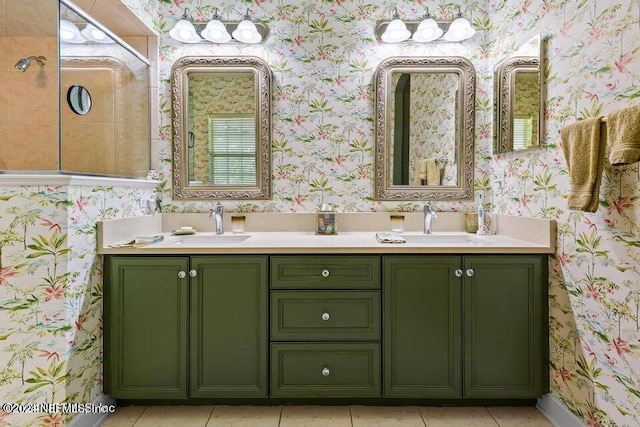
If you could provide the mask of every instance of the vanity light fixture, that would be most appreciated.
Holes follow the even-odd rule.
[[[239,22],[222,21],[219,16],[217,7],[211,20],[207,22],[199,22],[194,20],[190,13],[189,9],[185,8],[184,12],[181,18],[169,32],[169,35],[176,40],[185,43],[197,43],[206,41],[216,43],[225,43],[234,41],[242,43],[251,44],[259,43],[263,41],[268,37],[269,33],[268,27],[261,23],[252,21],[248,9],[243,20]]]
[[[114,43],[114,41],[110,38],[101,30],[97,28],[93,25],[89,23],[87,23],[84,29],[80,31],[83,36],[88,40],[97,43]]]
[[[86,40],[80,32],[77,26],[73,23],[67,20],[60,20],[60,27],[59,34],[61,40],[67,43],[84,43]]]
[[[470,22],[462,16],[459,6],[458,11],[452,21],[436,21],[429,12],[428,7],[422,20],[418,21],[404,21],[399,18],[397,9],[391,21],[381,21],[376,25],[375,34],[378,39],[385,43],[399,43],[408,40],[420,43],[424,43],[434,41],[459,42],[467,39],[471,37],[475,34],[475,29],[472,28]]]
[[[432,41],[437,39],[444,33],[443,29],[439,27],[437,22],[433,18],[430,14],[427,7],[423,20],[419,24],[416,30],[411,37],[414,41],[423,43]]]
[[[396,10],[391,22],[390,22],[380,36],[383,42],[388,43],[399,43],[405,41],[411,37],[411,32],[407,28],[406,24],[401,20],[398,13],[396,8]]]
[[[91,42],[98,43],[115,43],[115,41],[110,38],[101,30],[92,24],[87,22],[85,26],[81,31],[77,25],[70,21],[66,20],[60,20],[60,26],[59,35],[61,42],[78,44]]]
[[[458,12],[454,20],[450,25],[447,31],[443,37],[446,41],[456,42],[460,41],[465,40],[471,37],[475,34],[476,30],[472,28],[470,22],[462,16],[461,12],[458,6]]]

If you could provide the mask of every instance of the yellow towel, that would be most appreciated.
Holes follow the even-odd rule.
[[[609,115],[607,123],[608,139],[610,146],[609,161],[611,165],[623,165],[638,162],[640,159],[640,105],[636,105],[615,112]]]
[[[441,184],[440,179],[440,170],[435,159],[434,158],[430,158],[425,160],[426,164],[426,184],[429,186],[438,186]]]
[[[569,171],[570,191],[568,198],[568,208],[575,210],[580,210],[588,212],[595,212],[598,207],[600,185],[605,156],[606,136],[601,130],[601,117],[579,121],[565,127],[560,131],[563,150]]]

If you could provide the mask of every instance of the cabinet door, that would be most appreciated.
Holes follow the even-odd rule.
[[[267,397],[267,321],[268,317],[267,294],[267,256],[229,256],[223,255],[191,257],[191,267],[196,275],[192,280],[191,291],[190,396],[195,397]]]
[[[546,284],[543,280],[542,256],[468,256],[464,258],[464,328],[465,344],[464,351],[465,365],[464,396],[470,398],[535,398],[543,395],[548,369],[544,362],[546,346],[543,342],[546,324]]]
[[[461,398],[461,280],[455,274],[455,270],[460,268],[460,256],[403,256],[384,256],[383,310],[384,319],[384,397],[437,398]]]
[[[107,257],[105,284],[105,391],[115,398],[187,398],[187,349],[188,305],[188,257]]]

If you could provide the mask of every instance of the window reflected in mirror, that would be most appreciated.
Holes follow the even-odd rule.
[[[188,106],[189,137],[193,140],[188,152],[189,164],[188,172],[190,185],[219,185],[256,186],[256,162],[257,154],[256,137],[255,76],[253,72],[219,73],[193,72],[188,74],[189,101]]]

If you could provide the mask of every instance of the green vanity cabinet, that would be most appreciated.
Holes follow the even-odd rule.
[[[392,256],[384,256],[383,310],[384,316],[384,397],[400,397],[488,399],[526,399],[539,397],[548,391],[548,364],[547,261],[546,255],[486,255],[450,256],[430,255]]]
[[[105,297],[105,392],[118,399],[142,399],[220,397],[267,397],[268,308],[267,301],[267,256],[230,255],[172,257],[158,256],[106,256]]]
[[[192,256],[191,261],[191,270],[197,272],[191,283],[190,397],[267,397],[267,341],[268,337],[267,322],[268,311],[267,292],[267,256]]]
[[[451,256],[398,255],[384,257],[383,271],[384,315],[384,397],[421,398],[461,398],[461,341],[462,336],[461,295],[461,281],[455,274],[455,270],[460,268],[460,256]]]
[[[463,256],[464,284],[463,306],[464,310],[464,396],[469,398],[538,398],[548,391],[548,329],[547,256],[516,255],[502,256]]]
[[[105,392],[116,398],[187,398],[187,358],[188,326],[188,257],[137,257],[115,256],[106,258],[105,271],[104,302],[105,349],[104,356],[104,383]]]

